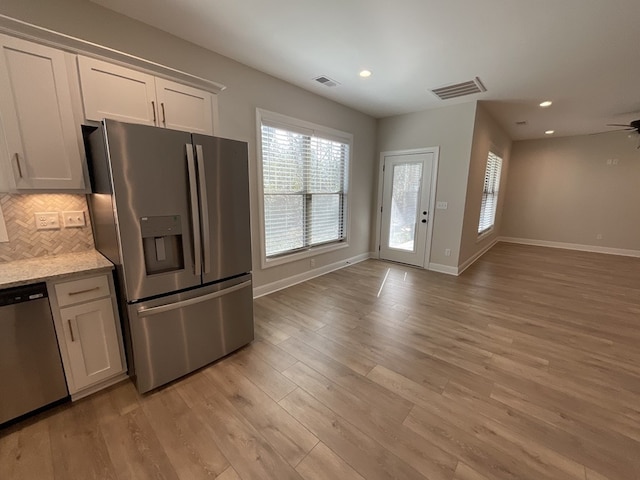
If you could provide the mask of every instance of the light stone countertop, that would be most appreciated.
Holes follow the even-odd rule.
[[[67,254],[40,257],[3,263],[0,263],[0,288],[6,288],[49,280],[63,278],[70,275],[93,272],[106,271],[113,269],[113,264],[95,250],[86,251]]]

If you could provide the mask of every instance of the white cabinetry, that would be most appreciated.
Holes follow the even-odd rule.
[[[69,389],[72,397],[76,399],[125,378],[126,366],[124,358],[121,334],[111,275],[103,275],[87,277],[60,283],[53,283],[50,292],[55,292],[51,299],[57,334]]]
[[[85,116],[87,120],[97,121],[108,118],[126,122],[143,124],[212,135],[214,128],[214,114],[217,109],[215,95],[208,92],[131,69],[92,58],[78,56],[78,63]]]
[[[167,128],[209,135],[213,135],[213,123],[214,95],[208,92],[164,79],[156,78],[155,82],[157,99],[160,106],[158,119],[161,125]]]
[[[62,51],[0,34],[0,130],[0,160],[3,164],[2,170],[9,180],[3,189],[18,190],[73,190],[84,189],[83,158],[80,124],[74,118],[71,94],[75,78],[70,78],[67,72],[68,54]]]

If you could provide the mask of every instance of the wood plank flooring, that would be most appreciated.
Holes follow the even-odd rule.
[[[140,397],[128,381],[73,404],[57,408],[0,431],[0,479],[179,479],[258,480],[408,479],[459,480],[640,480],[640,259],[499,243],[459,278],[370,260],[255,300],[256,341],[235,354],[151,394]]]

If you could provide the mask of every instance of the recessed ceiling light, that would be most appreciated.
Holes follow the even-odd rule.
[[[372,74],[372,72],[368,70],[364,69],[366,70],[362,70],[359,74],[362,78],[367,78],[371,76]]]
[[[553,102],[551,101],[544,101],[538,105],[541,107],[545,108],[551,106]]]
[[[544,132],[546,133],[544,134],[551,135],[555,133],[555,131],[553,130],[548,130]]]

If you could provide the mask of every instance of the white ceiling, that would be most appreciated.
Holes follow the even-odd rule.
[[[97,3],[279,78],[378,118],[476,100],[487,101],[488,108],[514,139],[541,138],[547,129],[555,129],[557,137],[604,131],[606,123],[627,123],[640,117],[640,0],[268,0],[91,0]],[[483,93],[444,102],[428,91],[445,85],[471,80],[478,75],[488,90]],[[323,74],[341,84],[333,88],[322,86],[312,79]],[[374,73],[369,79],[361,79],[357,73],[365,67]],[[548,110],[537,107],[546,98],[555,102]],[[516,121],[528,121],[527,126],[515,126]]]

